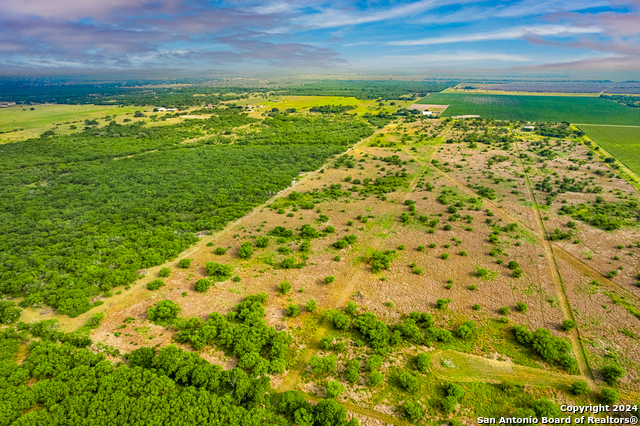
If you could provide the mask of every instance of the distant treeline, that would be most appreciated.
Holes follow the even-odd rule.
[[[397,99],[407,99],[423,97],[430,93],[439,92],[455,85],[459,83],[455,81],[400,81],[360,80],[329,80],[320,82],[284,88],[278,93],[286,95],[302,95],[333,96],[354,97],[361,100],[365,100],[382,99],[386,100]]]
[[[180,108],[205,105],[245,98],[251,93],[264,91],[267,89],[199,86],[173,87],[132,87],[119,83],[70,85],[66,84],[48,85],[30,85],[11,83],[0,83],[0,101],[9,101],[21,104],[37,104],[46,103],[69,104],[122,105],[148,105]]]
[[[608,95],[604,94],[600,96],[605,99],[609,99],[632,108],[640,108],[640,96],[613,95]]]

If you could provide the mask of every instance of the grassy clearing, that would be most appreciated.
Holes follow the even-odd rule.
[[[484,118],[531,121],[552,122],[566,121],[576,123],[631,125],[640,125],[640,111],[602,98],[558,96],[494,95],[471,94],[439,93],[430,95],[422,99],[417,103],[434,104],[450,104],[449,108],[443,113],[443,117],[448,117],[462,115],[479,115]]]
[[[580,377],[562,374],[540,369],[489,359],[479,356],[467,354],[451,350],[444,350],[431,353],[431,369],[434,374],[446,380],[461,382],[478,382],[499,383],[506,382],[521,385],[547,386],[566,389]]]
[[[21,106],[10,108],[0,109],[0,132],[11,132],[0,134],[0,140],[15,140],[38,136],[44,132],[58,125],[57,133],[70,133],[84,129],[84,119],[99,119],[108,115],[117,115],[116,120],[120,125],[125,118],[133,119],[132,114],[137,110],[144,110],[145,108],[132,106],[124,107],[97,105],[52,105]],[[76,124],[77,130],[69,129],[72,124]],[[131,114],[128,118],[125,114]],[[101,124],[108,124],[107,121]],[[30,110],[33,106],[34,110]],[[18,129],[23,130],[12,131]]]
[[[580,126],[580,129],[586,133],[588,137],[600,145],[637,174],[640,174],[640,127],[623,127],[601,126]]]
[[[412,101],[396,101],[394,106],[389,105],[390,102],[384,102],[385,106],[381,106],[374,100],[367,101],[359,100],[354,97],[324,96],[271,96],[267,99],[261,98],[254,98],[247,100],[235,102],[240,105],[254,105],[258,104],[264,106],[258,111],[265,111],[275,107],[283,111],[290,108],[294,108],[298,110],[307,110],[312,107],[316,106],[331,105],[352,105],[357,108],[348,112],[350,113],[364,114],[368,112],[375,115],[379,112],[393,112],[398,110],[398,108],[406,107],[412,104]]]

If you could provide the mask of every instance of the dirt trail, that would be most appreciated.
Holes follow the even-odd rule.
[[[542,217],[528,173],[521,159],[519,146],[517,140],[514,144],[525,178],[526,184],[534,204],[536,221],[542,238],[542,244],[545,251],[545,256],[549,264],[551,274],[565,319],[576,322],[574,317],[562,278],[560,274],[556,258],[553,249],[546,236],[546,231]],[[596,388],[594,377],[588,362],[578,326],[569,333],[572,344],[580,372],[588,381],[592,389]]]

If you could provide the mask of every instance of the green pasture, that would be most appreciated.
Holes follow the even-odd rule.
[[[84,119],[100,119],[108,115],[117,115],[116,121],[120,123],[124,120],[125,114],[130,113],[130,119],[136,110],[145,110],[145,107],[127,106],[123,107],[99,105],[78,105],[44,104],[46,105],[20,106],[0,109],[0,133],[0,140],[12,141],[37,136],[57,126],[56,133],[68,133],[73,132],[70,128],[72,124],[76,126],[78,131],[84,128]],[[14,129],[23,129],[17,131]]]
[[[448,381],[461,382],[479,382],[500,383],[507,382],[522,385],[546,386],[564,389],[569,388],[572,382],[582,378],[578,376],[572,376],[541,369],[513,364],[508,362],[489,359],[483,357],[450,350],[434,351],[431,355],[431,371],[437,376]]]
[[[640,127],[601,126],[584,125],[579,127],[590,138],[603,148],[609,152],[630,169],[637,174],[640,174]]]
[[[351,113],[363,114],[368,112],[372,114],[375,114],[381,111],[393,112],[402,107],[406,107],[414,103],[413,101],[400,101],[396,100],[394,106],[390,106],[388,101],[384,101],[385,106],[381,106],[374,100],[359,100],[354,97],[326,96],[277,96],[273,95],[267,99],[251,99],[236,103],[242,105],[254,105],[258,104],[265,107],[259,110],[269,110],[275,106],[281,111],[291,108],[298,110],[307,110],[312,107],[316,106],[331,105],[352,105],[357,108],[348,112]]]
[[[444,93],[436,93],[429,95],[417,102],[424,104],[445,104],[450,105],[441,116],[446,117],[465,115],[479,115],[483,118],[545,122],[558,122],[567,121],[574,124],[640,125],[640,109],[630,108],[613,101],[594,97],[542,96],[466,94]]]

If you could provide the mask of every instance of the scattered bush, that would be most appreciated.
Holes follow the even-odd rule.
[[[603,402],[607,404],[614,404],[618,402],[619,398],[618,392],[616,390],[609,388],[605,388],[601,390],[601,395],[600,395]]]
[[[308,300],[305,306],[308,312],[314,312],[317,308],[317,303],[315,299]]]
[[[367,359],[366,364],[367,369],[371,372],[378,370],[382,365],[383,363],[383,357],[377,354],[373,354]]]
[[[253,243],[249,241],[245,241],[247,242],[242,243],[240,247],[238,252],[238,256],[243,259],[248,259],[253,255],[254,251],[253,247]]]
[[[403,372],[399,377],[399,381],[402,387],[406,390],[410,392],[415,392],[419,387],[419,382],[417,378],[408,372]]]
[[[526,313],[528,309],[528,305],[526,303],[520,302],[516,305],[516,311],[520,313]]]
[[[216,281],[224,281],[230,278],[233,274],[233,266],[231,265],[223,264],[215,262],[206,262],[206,268],[208,275]]]
[[[227,251],[227,248],[219,247],[218,247],[214,249],[214,254],[219,255],[225,255]]]
[[[151,290],[151,291],[159,289],[161,287],[165,286],[165,282],[163,280],[159,279],[156,279],[146,284],[148,285],[146,285],[147,290]]]
[[[279,284],[278,289],[281,294],[286,294],[290,292],[292,288],[292,287],[291,283],[287,281],[284,281]]]
[[[148,317],[150,321],[155,322],[164,322],[172,320],[177,318],[181,310],[180,306],[169,300],[163,300],[156,303],[156,305],[148,308]]]
[[[498,313],[502,315],[508,315],[510,312],[510,308],[508,307],[502,307],[498,309]]]
[[[626,373],[626,371],[620,367],[616,365],[609,365],[601,368],[601,374],[603,375],[605,382],[611,386],[617,385],[619,381]]]
[[[167,278],[170,276],[171,270],[169,267],[164,267],[163,269],[162,267],[158,273],[158,276],[162,278]]]
[[[403,406],[405,414],[413,421],[417,421],[421,420],[424,416],[423,409],[421,405],[417,402],[408,401]]]
[[[300,309],[299,305],[295,304],[289,304],[286,310],[287,317],[297,317],[300,313]]]
[[[562,323],[561,327],[563,331],[567,332],[577,327],[577,325],[575,321],[571,320],[564,320]]]
[[[185,269],[189,268],[192,262],[192,259],[184,258],[178,262],[178,267],[181,268]]]
[[[584,395],[588,393],[589,391],[589,387],[587,382],[581,380],[577,380],[572,383],[571,388],[573,394],[578,395]]]
[[[452,413],[456,409],[458,405],[458,399],[452,396],[446,396],[442,401],[442,407],[444,412],[447,413]]]
[[[436,307],[440,309],[443,309],[447,307],[447,306],[451,301],[451,299],[443,299],[441,298],[436,301]]]
[[[417,355],[415,359],[418,370],[422,372],[426,372],[428,370],[430,362],[430,358],[428,354],[422,352]]]
[[[342,394],[346,390],[345,386],[340,383],[336,381],[328,381],[327,384],[326,389],[326,393],[329,398],[335,398]]]
[[[211,285],[211,281],[207,279],[201,279],[197,280],[194,286],[195,290],[202,293],[206,292],[210,287]]]
[[[376,371],[371,373],[368,376],[368,384],[373,387],[382,384],[384,380],[384,374],[380,372]]]
[[[328,276],[324,278],[324,283],[326,284],[330,284],[334,282],[335,281],[335,277],[333,276]]]

